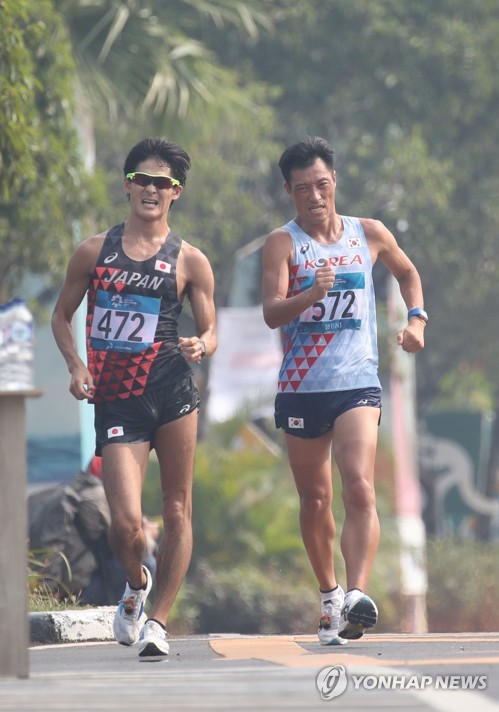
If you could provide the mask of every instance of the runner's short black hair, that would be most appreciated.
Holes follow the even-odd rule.
[[[124,163],[124,176],[134,171],[140,163],[150,158],[156,158],[160,161],[168,165],[172,172],[173,177],[177,179],[183,185],[185,185],[187,174],[191,166],[191,161],[187,152],[178,145],[164,138],[152,137],[147,137],[142,140],[133,147],[129,152]]]
[[[334,168],[334,152],[331,146],[325,139],[318,137],[308,137],[295,143],[288,147],[283,153],[279,161],[279,166],[284,179],[288,185],[291,181],[291,173],[293,169],[297,168],[301,169],[310,167],[319,157],[332,171]]]

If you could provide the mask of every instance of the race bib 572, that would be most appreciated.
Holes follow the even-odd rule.
[[[334,286],[321,301],[315,303],[300,315],[299,331],[304,332],[323,333],[336,332],[348,329],[353,329],[357,330],[361,328],[362,321],[361,317],[362,313],[365,293],[365,274],[361,272],[336,274]]]

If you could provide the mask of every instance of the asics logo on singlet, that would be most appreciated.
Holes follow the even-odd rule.
[[[118,253],[116,252],[114,252],[110,254],[104,259],[104,264],[108,264],[112,262],[118,257]]]
[[[304,269],[316,269],[320,267],[331,266],[331,267],[344,266],[349,266],[356,263],[362,266],[362,257],[359,253],[354,255],[348,255],[332,256],[328,258],[322,258],[324,257],[309,259],[305,260]]]
[[[300,252],[301,254],[305,254],[310,248],[310,243],[307,242],[301,247]]]

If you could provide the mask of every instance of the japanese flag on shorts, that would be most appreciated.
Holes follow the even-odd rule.
[[[123,436],[124,435],[124,431],[122,426],[115,426],[107,429],[107,437],[110,438],[114,437]]]

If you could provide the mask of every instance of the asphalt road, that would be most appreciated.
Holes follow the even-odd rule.
[[[30,676],[26,679],[0,679],[0,712],[107,711],[126,712],[166,710],[248,710],[262,712],[269,710],[372,710],[390,712],[398,710],[452,712],[487,712],[499,709],[499,634],[399,635],[381,635],[371,634],[340,648],[321,647],[314,636],[245,636],[171,637],[169,662],[152,663],[138,662],[136,649],[122,647],[113,642],[84,642],[33,646],[30,650]]]

